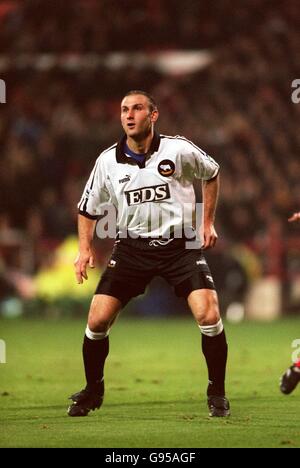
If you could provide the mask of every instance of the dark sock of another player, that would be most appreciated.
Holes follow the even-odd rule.
[[[216,325],[199,327],[202,333],[202,350],[206,360],[208,371],[209,384],[207,390],[207,396],[215,395],[220,396],[225,396],[225,379],[228,348],[225,334],[221,320]]]
[[[106,334],[102,333],[94,333],[87,330],[84,337],[83,348],[83,357],[86,379],[88,388],[94,390],[98,390],[101,385],[101,381],[103,380],[104,368],[105,361],[108,355],[109,351],[109,338]]]

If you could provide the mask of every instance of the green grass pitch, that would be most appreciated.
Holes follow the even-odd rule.
[[[84,447],[129,448],[155,447],[160,448],[241,447],[300,447],[299,405],[300,401],[300,385],[291,396],[283,396],[279,391],[279,378],[290,362],[292,350],[291,342],[300,337],[300,320],[292,319],[266,324],[245,322],[237,325],[226,324],[229,349],[227,392],[231,402],[232,414],[229,419],[209,419],[206,403],[207,372],[200,344],[200,333],[192,318],[141,319],[131,320],[122,315],[111,331],[110,352],[106,367],[106,396],[102,408],[85,418],[71,418],[66,415],[69,395],[83,387],[83,372],[81,358],[81,346],[85,323],[80,320],[0,320],[0,338],[6,341],[7,363],[0,366],[0,447]]]

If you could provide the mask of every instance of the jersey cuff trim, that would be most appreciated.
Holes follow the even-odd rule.
[[[99,218],[99,216],[97,215],[91,215],[88,213],[84,211],[79,210],[78,213],[83,216],[89,219],[94,220],[98,220]]]
[[[206,181],[212,181],[217,178],[218,174],[219,176],[220,168],[218,168],[216,174],[211,178]]]

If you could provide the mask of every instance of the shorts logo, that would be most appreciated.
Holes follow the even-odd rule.
[[[127,202],[129,206],[136,205],[148,202],[159,202],[166,199],[170,198],[170,192],[168,184],[159,185],[146,187],[138,189],[124,192],[126,196]]]
[[[168,177],[174,174],[175,170],[175,166],[174,162],[168,159],[164,159],[166,160],[161,161],[158,166],[158,171],[162,176],[167,177]]]
[[[208,275],[206,275],[206,278],[212,283],[213,283],[213,279],[212,276]]]
[[[196,263],[198,265],[206,265],[206,263],[207,265],[206,260],[202,259],[204,260],[197,260]]]

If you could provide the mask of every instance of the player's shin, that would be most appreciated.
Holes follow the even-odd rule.
[[[92,332],[87,326],[86,331],[84,338],[83,347],[83,357],[87,386],[91,389],[97,389],[103,379],[104,367],[105,361],[107,356],[109,352],[109,340],[108,331],[103,333],[98,333]]]
[[[207,396],[215,395],[220,396],[225,396],[225,379],[228,347],[225,334],[223,327],[222,321],[220,318],[219,322],[213,325],[205,326],[199,326],[202,334],[202,350],[205,357],[208,369],[209,384],[207,390]]]

